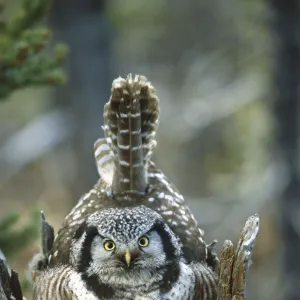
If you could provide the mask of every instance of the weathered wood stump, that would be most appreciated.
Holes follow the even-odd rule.
[[[251,261],[252,252],[259,230],[259,219],[258,215],[249,217],[241,233],[237,246],[235,248],[232,242],[228,240],[225,241],[220,255],[219,272],[218,300],[242,300],[246,299],[246,283]]]

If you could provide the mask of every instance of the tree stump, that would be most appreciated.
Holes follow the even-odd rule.
[[[218,291],[218,300],[242,300],[246,299],[246,283],[251,261],[252,252],[259,230],[259,219],[258,215],[254,215],[249,217],[241,233],[237,246],[235,248],[232,242],[228,240],[225,241],[219,258],[220,258],[218,274],[219,278]]]

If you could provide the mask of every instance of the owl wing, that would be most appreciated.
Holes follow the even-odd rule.
[[[33,292],[33,300],[58,300],[56,299],[65,300],[99,300],[92,292],[87,289],[85,284],[81,277],[81,275],[75,271],[70,267],[62,265],[61,266],[49,269],[41,273],[36,279],[34,283]]]
[[[173,231],[179,238],[181,242],[184,255],[188,262],[196,261],[199,262],[203,262],[207,261],[214,270],[217,268],[218,260],[217,256],[213,251],[212,247],[208,246],[203,239],[204,231],[199,228],[197,221],[188,206],[187,206],[183,197],[177,189],[167,178],[162,172],[155,167],[154,163],[151,162],[148,172],[150,187],[150,192],[145,197],[143,204],[157,211],[164,219]]]
[[[218,280],[217,274],[208,266],[206,264],[198,263],[194,263],[194,262],[189,265],[192,269],[195,276],[195,284],[194,295],[193,299],[196,300],[217,300],[217,296]]]

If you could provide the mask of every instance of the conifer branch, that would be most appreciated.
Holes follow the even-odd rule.
[[[21,88],[36,85],[55,85],[65,83],[65,75],[61,69],[61,66],[66,57],[67,51],[66,46],[59,44],[55,45],[51,55],[47,54],[43,51],[49,43],[51,34],[49,29],[35,26],[43,19],[48,10],[49,4],[49,0],[23,0],[21,7],[16,16],[7,21],[4,20],[1,14],[3,11],[3,4],[0,8],[0,100],[4,100],[13,91]]]

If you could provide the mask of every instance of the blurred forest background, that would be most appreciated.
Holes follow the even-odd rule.
[[[154,160],[183,194],[205,232],[207,242],[218,239],[218,252],[225,239],[236,241],[247,217],[256,212],[260,214],[261,222],[259,239],[255,247],[248,287],[248,298],[263,300],[300,299],[300,295],[293,291],[300,279],[299,236],[289,221],[299,224],[298,148],[297,144],[298,132],[297,121],[299,94],[300,54],[299,50],[300,10],[297,1],[231,0],[227,1],[167,0],[140,1],[136,0],[51,0],[51,10],[43,24],[53,30],[53,40],[65,43],[69,48],[69,56],[64,66],[68,77],[67,84],[57,88],[45,86],[26,88],[10,94],[0,105],[0,220],[12,212],[21,214],[16,229],[39,223],[36,211],[43,208],[48,221],[57,231],[63,219],[80,197],[94,185],[98,177],[94,161],[93,142],[102,135],[103,106],[109,99],[111,83],[114,78],[132,73],[145,75],[155,86],[161,102],[161,120],[157,138],[158,142]],[[20,253],[6,252],[10,264],[25,278],[27,262],[39,249],[38,235],[32,230],[30,242]],[[17,13],[21,0],[5,1],[4,17],[9,19]],[[27,234],[15,235],[16,243]]]

